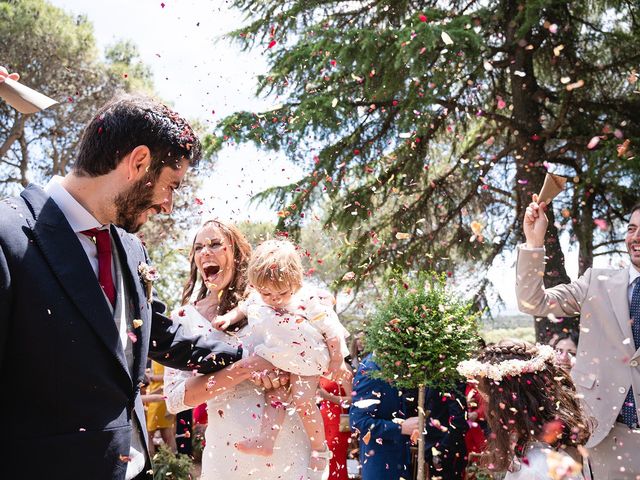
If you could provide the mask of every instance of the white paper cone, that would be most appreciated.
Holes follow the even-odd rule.
[[[0,85],[0,98],[4,99],[7,103],[20,112],[27,114],[38,112],[58,103],[58,102],[20,83],[16,81],[6,78]]]

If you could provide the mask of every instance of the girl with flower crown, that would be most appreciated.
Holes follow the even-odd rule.
[[[476,383],[487,404],[487,419],[491,432],[483,462],[486,468],[494,472],[507,472],[504,480],[574,480],[583,479],[579,450],[589,437],[590,431],[589,424],[579,405],[574,385],[568,373],[556,364],[554,349],[548,346],[534,345],[524,341],[504,340],[497,344],[485,348],[477,359],[461,362],[458,367],[459,373]]]

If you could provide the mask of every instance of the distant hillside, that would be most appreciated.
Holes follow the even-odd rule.
[[[533,328],[533,317],[531,316],[517,313],[509,315],[502,314],[491,318],[484,319],[482,322],[482,329],[486,330],[503,329],[523,327],[529,327]]]
[[[482,322],[481,329],[481,334],[487,343],[493,343],[506,338],[517,338],[531,342],[535,342],[535,335],[533,321],[531,316],[520,314],[515,314],[511,315],[499,315],[492,319],[486,319]]]

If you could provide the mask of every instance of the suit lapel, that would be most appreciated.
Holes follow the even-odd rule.
[[[635,350],[633,342],[630,319],[628,295],[628,270],[621,270],[612,274],[606,279],[603,280],[603,287],[606,291],[611,305],[611,308],[614,313],[624,339],[630,339],[630,349]]]
[[[144,347],[147,352],[145,344],[147,336],[145,336],[143,332],[150,328],[149,321],[144,321],[148,316],[146,312],[148,305],[146,301],[146,295],[141,281],[139,277],[138,267],[144,260],[143,256],[134,254],[138,251],[142,252],[139,245],[135,244],[128,234],[112,225],[111,232],[113,238],[121,260],[121,269],[124,280],[127,284],[130,294],[129,298],[127,298],[128,306],[133,319],[143,319],[143,327],[133,328],[136,339],[133,345],[134,362],[131,374],[135,383],[137,373],[140,369],[141,362],[146,360],[141,353]]]
[[[125,357],[111,310],[89,261],[78,239],[60,209],[39,187],[30,186],[20,194],[31,206],[35,219],[28,218],[27,221],[34,234],[34,238],[49,265],[67,294],[128,375]]]

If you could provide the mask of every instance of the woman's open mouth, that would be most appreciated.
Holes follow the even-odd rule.
[[[204,263],[203,266],[203,276],[205,281],[210,283],[214,281],[220,271],[220,266],[212,263]]]

